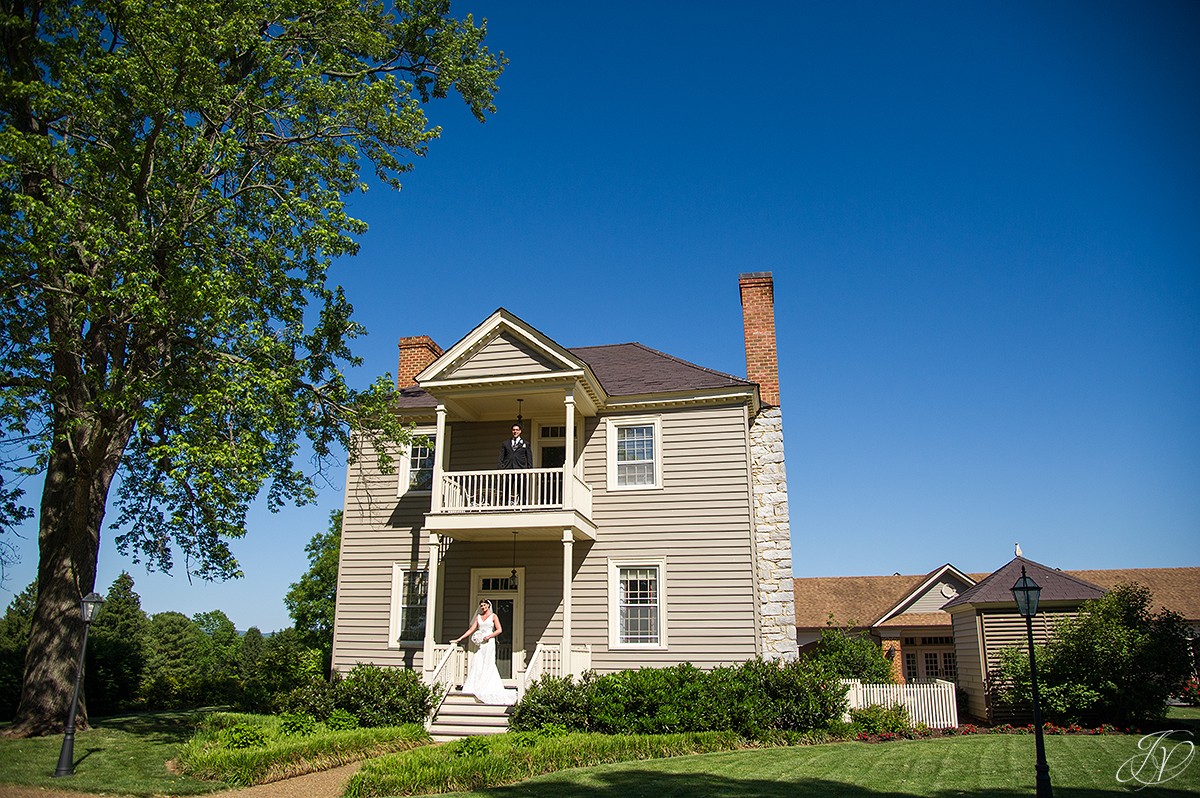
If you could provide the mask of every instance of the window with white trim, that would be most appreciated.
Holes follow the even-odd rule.
[[[414,438],[405,449],[404,454],[400,459],[399,492],[401,496],[410,493],[429,493],[432,489],[432,485],[435,451],[433,430],[422,431],[418,429],[414,434]]]
[[[423,569],[414,569],[406,568],[400,563],[393,564],[390,634],[389,646],[393,647],[423,643],[425,631],[428,584],[428,571]]]
[[[665,563],[661,560],[626,562],[609,561],[610,617],[610,648],[665,648],[667,642],[665,624]]]
[[[648,418],[611,418],[608,424],[608,489],[613,490],[645,489],[662,487],[661,421],[658,417]]]

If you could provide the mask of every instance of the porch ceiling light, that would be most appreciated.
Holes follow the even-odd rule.
[[[513,530],[513,545],[512,568],[508,582],[508,586],[510,590],[516,590],[518,587],[518,579],[516,565],[516,558],[517,530]]]

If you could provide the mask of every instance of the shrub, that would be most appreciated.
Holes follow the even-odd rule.
[[[827,727],[845,712],[845,690],[837,677],[810,662],[777,663],[754,660],[735,667],[718,668],[706,673],[688,664],[659,669],[644,668],[599,676],[589,672],[578,684],[569,678],[546,677],[533,684],[514,709],[510,725],[515,731],[535,731],[555,724],[574,731],[590,731],[611,734],[662,734],[680,732],[733,731],[746,737],[761,738],[774,732],[806,732]]]
[[[317,731],[317,721],[313,716],[306,713],[290,712],[279,716],[279,731],[284,736],[309,736]]]
[[[333,710],[325,721],[326,727],[332,731],[340,731],[358,728],[360,724],[358,717],[344,709],[339,708]]]
[[[820,638],[808,656],[824,669],[843,679],[857,679],[867,683],[891,683],[895,681],[891,662],[886,658],[880,645],[864,632],[854,632],[849,629],[828,627],[822,630]]]
[[[581,683],[576,684],[571,677],[557,677],[545,675],[528,687],[523,697],[514,707],[510,719],[510,727],[516,730],[534,731],[550,726],[557,726],[565,730],[589,731],[590,726],[587,708],[587,693],[597,677],[592,670],[582,676]]]
[[[910,719],[906,706],[899,704],[888,706],[875,704],[857,708],[853,708],[849,710],[852,726],[856,728],[860,734],[877,735],[888,733],[905,734],[910,731]]]
[[[399,668],[385,668],[373,665],[358,664],[334,689],[334,706],[355,715],[363,727],[397,726],[406,723],[422,723],[433,709],[435,692],[423,682],[417,672]]]
[[[272,702],[277,712],[299,712],[309,714],[318,720],[326,720],[335,709],[335,695],[338,684],[341,680],[340,674],[335,673],[331,679],[311,678],[301,685],[287,692],[279,694]]]
[[[1183,701],[1193,706],[1200,705],[1200,680],[1193,676],[1186,683],[1180,695]]]
[[[1139,585],[1121,584],[1094,601],[1085,602],[1078,617],[1061,622],[1044,646],[1035,647],[1044,719],[1060,724],[1074,723],[1093,726],[1103,722],[1127,725],[1163,716],[1168,699],[1183,690],[1191,671],[1187,626],[1178,614],[1167,610],[1152,614],[1150,591]],[[999,667],[997,697],[1001,704],[1022,710],[1031,704],[1028,652],[1018,648],[1005,650]]]
[[[260,726],[246,722],[239,722],[222,730],[219,738],[222,745],[227,748],[238,749],[258,748],[266,746],[269,738],[267,732]]]

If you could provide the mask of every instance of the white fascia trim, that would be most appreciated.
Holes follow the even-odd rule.
[[[728,404],[732,402],[750,403],[752,415],[757,404],[755,391],[740,387],[732,387],[727,389],[713,389],[701,393],[683,392],[665,395],[661,394],[650,394],[616,397],[610,397],[603,409],[609,412],[658,409],[665,409],[718,404]]]
[[[951,573],[964,581],[969,585],[974,586],[976,582],[951,564],[947,563],[935,571],[906,597],[895,605],[886,613],[873,623],[872,627],[878,626],[898,614],[902,614],[901,610],[911,603],[914,599],[927,590],[940,578],[947,573]]]

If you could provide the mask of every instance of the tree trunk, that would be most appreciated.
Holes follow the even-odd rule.
[[[114,424],[112,418],[82,418],[65,410],[56,412],[56,431],[66,429],[66,434],[56,434],[50,454],[41,504],[37,600],[28,645],[20,703],[12,726],[3,733],[8,737],[26,737],[62,733],[67,720],[83,633],[80,598],[94,590],[101,529],[109,490],[128,437],[127,424]],[[75,726],[79,731],[89,727],[82,695]]]

